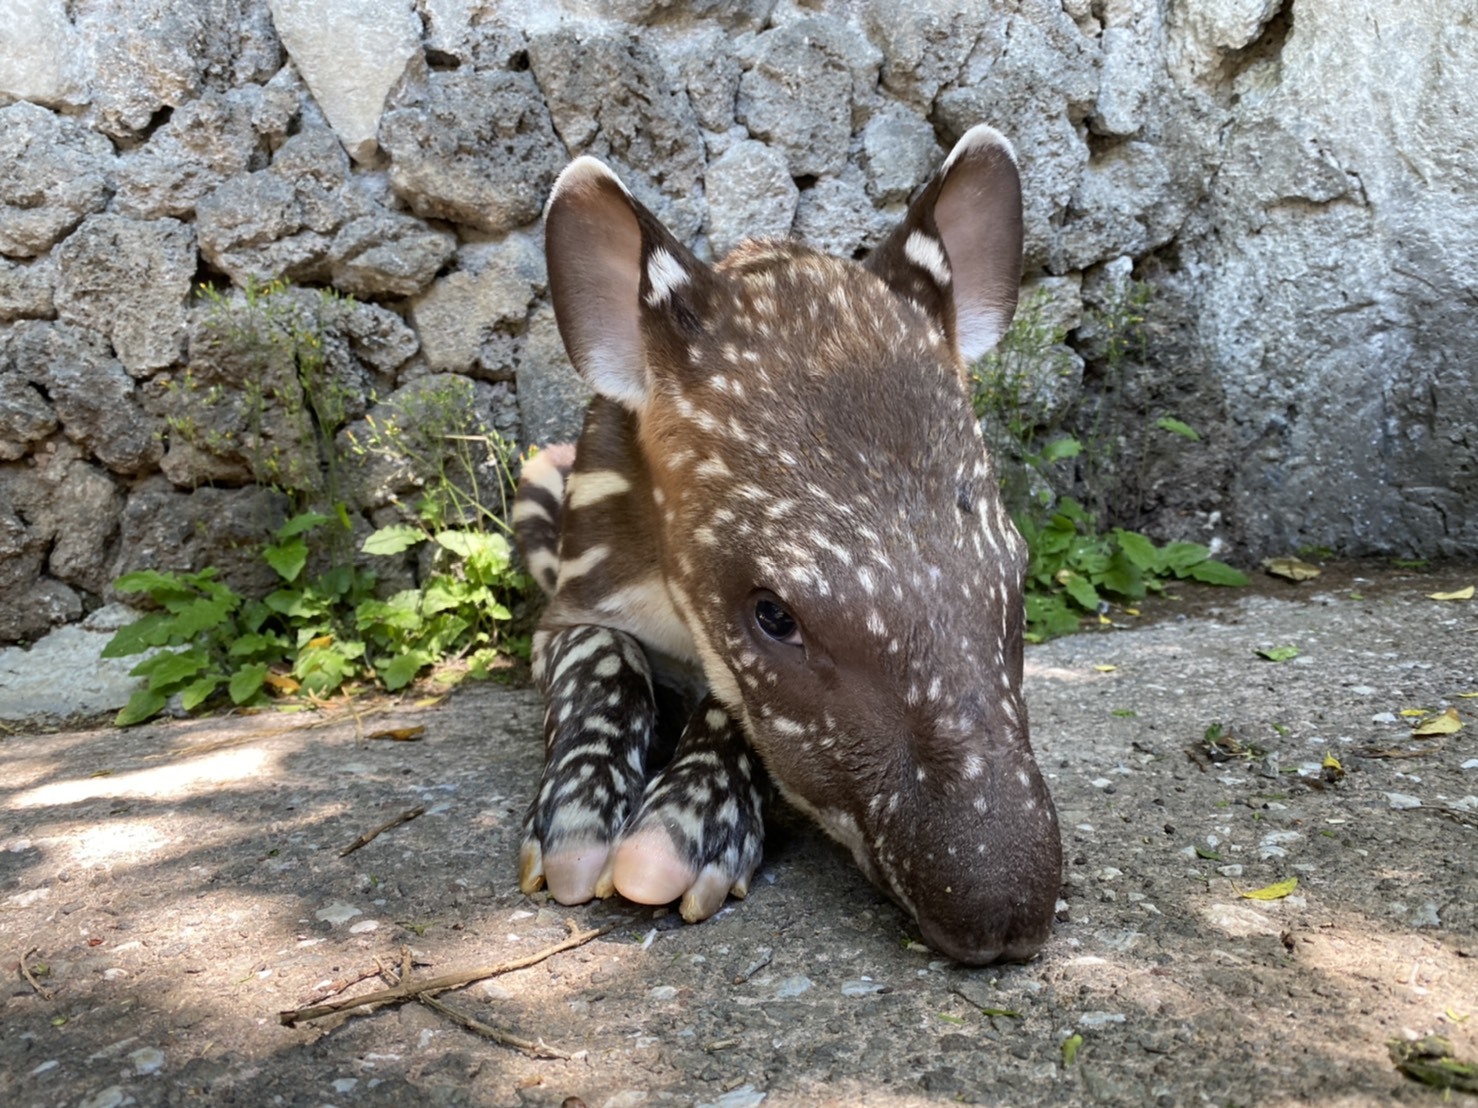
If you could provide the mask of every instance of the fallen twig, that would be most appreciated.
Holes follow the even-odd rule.
[[[424,813],[426,809],[424,805],[403,812],[398,816],[375,828],[361,835],[339,852],[339,857],[344,857],[366,845],[384,832],[418,817]]]
[[[400,1002],[464,986],[485,978],[496,976],[534,965],[560,952],[583,945],[624,925],[627,921],[621,919],[587,931],[575,931],[573,921],[566,922],[573,932],[568,938],[525,957],[463,971],[457,971],[414,983],[403,981],[397,986],[356,997],[334,999],[318,1005],[278,1012],[281,1024],[291,1027],[298,1023],[357,1008]]]
[[[504,1029],[487,1024],[466,1015],[430,996],[417,994],[414,999],[440,1013],[467,1029],[501,1044],[524,1052],[536,1058],[570,1060],[571,1054],[545,1044],[542,1040],[529,1040]]]
[[[53,1000],[53,993],[41,985],[33,975],[27,963],[31,955],[39,952],[39,947],[33,947],[26,951],[20,960],[21,972],[26,980],[40,997],[45,1000]]]

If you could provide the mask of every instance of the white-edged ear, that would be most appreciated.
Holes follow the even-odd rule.
[[[638,413],[645,408],[653,388],[648,354],[649,330],[661,323],[660,316],[678,305],[684,292],[707,271],[631,194],[610,169],[594,157],[582,156],[567,166],[557,179],[546,210],[546,249],[551,295],[559,329],[571,362],[596,392]]]
[[[961,138],[936,175],[923,189],[889,239],[868,259],[867,265],[901,294],[918,302],[938,320],[967,364],[992,349],[1009,327],[1016,307],[1022,264],[1023,226],[1020,178],[1012,145],[992,127],[978,124]]]

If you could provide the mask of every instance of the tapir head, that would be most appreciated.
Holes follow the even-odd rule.
[[[781,791],[850,848],[862,870],[913,914],[930,946],[967,963],[1028,957],[1047,939],[1060,881],[1060,843],[1055,811],[1031,752],[1022,686],[1024,544],[1007,515],[969,403],[965,365],[994,346],[1014,314],[1022,256],[1021,193],[1013,151],[998,132],[979,126],[965,135],[888,240],[862,264],[831,259],[788,241],[750,241],[712,268],[694,257],[596,160],[579,158],[558,184],[547,224],[551,282],[560,328],[573,359],[598,392],[626,407],[636,420],[668,593],[689,630],[712,690],[741,722]]]

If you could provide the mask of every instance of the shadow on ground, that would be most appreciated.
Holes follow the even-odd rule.
[[[1027,652],[1034,742],[1065,827],[1064,913],[1046,952],[1029,965],[963,970],[910,942],[908,922],[802,821],[781,814],[750,898],[700,926],[611,902],[569,910],[522,898],[514,880],[519,823],[538,774],[540,705],[532,691],[470,687],[431,707],[373,704],[356,719],[271,715],[102,731],[10,735],[0,746],[0,943],[8,980],[0,1015],[0,1102],[7,1105],[328,1104],[559,1105],[568,1095],[601,1105],[1220,1104],[1224,1105],[1440,1103],[1441,1094],[1402,1079],[1387,1057],[1387,1040],[1434,1031],[1452,1038],[1460,1056],[1478,1057],[1478,953],[1478,716],[1478,608],[1424,598],[1476,575],[1456,568],[1433,578],[1362,582],[1354,577],[1280,597],[1226,595],[1137,631],[1072,636]],[[484,1040],[415,1004],[288,1029],[275,1016],[412,950],[424,975],[521,956],[564,937],[566,921],[623,923],[598,941],[443,998],[473,1016],[576,1055],[544,1061]],[[1466,727],[1445,739],[1412,741],[1402,709],[1456,707]],[[1202,736],[1213,722],[1251,753],[1220,762],[1208,759]],[[419,804],[427,812],[341,859],[354,837]],[[1239,893],[1296,876],[1298,889],[1279,901],[1242,900]],[[372,732],[423,725],[419,743],[371,739]],[[1267,663],[1256,649],[1294,644],[1294,662]],[[1082,1042],[1070,1065],[1062,1047],[1073,1034]]]

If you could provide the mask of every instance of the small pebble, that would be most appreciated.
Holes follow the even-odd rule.
[[[675,998],[678,992],[677,987],[669,985],[660,985],[649,990],[648,995],[650,999],[661,1002],[671,1000]]]
[[[1395,792],[1386,792],[1390,808],[1398,810],[1413,809],[1421,807],[1422,803],[1419,798],[1406,794]]]
[[[864,978],[845,982],[841,987],[842,995],[852,997],[871,995],[880,992],[885,988],[883,984]]]
[[[1114,1024],[1121,1024],[1126,1022],[1126,1015],[1119,1013],[1102,1011],[1084,1012],[1078,1019],[1078,1026],[1085,1028],[1098,1028]]]
[[[1382,712],[1376,714],[1371,717],[1371,722],[1384,724],[1398,722],[1397,716],[1391,712]]]
[[[165,1057],[163,1051],[154,1047],[143,1047],[130,1052],[128,1058],[133,1062],[135,1070],[139,1075],[148,1075],[156,1073],[163,1067]]]
[[[1465,770],[1473,770],[1478,769],[1478,758],[1472,758],[1461,763],[1461,768]]]
[[[358,1078],[349,1077],[347,1078],[340,1078],[333,1081],[331,1086],[335,1093],[346,1094],[352,1092],[357,1086],[359,1082]]]
[[[1409,922],[1415,927],[1437,928],[1441,926],[1437,908],[1434,902],[1429,901],[1422,904],[1420,908],[1413,912]]]
[[[1243,866],[1240,864],[1229,864],[1217,868],[1217,872],[1223,876],[1229,878],[1240,878],[1243,874]]]
[[[362,914],[361,910],[342,902],[336,902],[314,913],[316,918],[337,925],[345,922],[355,916]]]
[[[349,929],[351,933],[358,934],[371,932],[378,929],[379,925],[379,921],[370,919],[361,921],[352,925]]]
[[[756,1090],[752,1084],[745,1084],[727,1092],[712,1101],[704,1102],[697,1108],[755,1108],[764,1101],[767,1095],[765,1092]]]
[[[813,983],[809,978],[803,975],[798,975],[787,978],[779,983],[774,994],[777,999],[787,999],[797,997],[811,988]]]
[[[125,1094],[121,1086],[114,1085],[106,1088],[79,1102],[78,1108],[117,1108],[125,1102]]]

